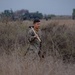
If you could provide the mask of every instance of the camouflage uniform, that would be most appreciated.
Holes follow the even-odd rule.
[[[34,53],[34,54],[38,55],[38,51],[39,52],[41,48],[41,44],[37,38],[34,38],[35,35],[32,29],[30,29],[28,33],[28,37],[29,43],[30,43],[28,48],[28,52],[32,52],[30,54]],[[41,30],[40,29],[36,32],[40,38],[41,40]]]

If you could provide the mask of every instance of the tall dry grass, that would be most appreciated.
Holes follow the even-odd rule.
[[[31,56],[27,56],[24,58],[20,56],[17,56],[19,55],[15,52],[10,55],[10,56],[6,54],[2,54],[4,55],[0,57],[0,75],[61,75],[59,74],[64,75],[74,75],[75,73],[75,64],[71,64],[65,63],[65,64],[60,60],[56,60],[52,57],[51,56],[47,57],[45,57],[45,59],[41,61],[37,60],[39,59],[31,60],[33,59],[29,57]]]
[[[74,46],[75,42],[75,22],[73,21],[65,20],[67,21],[61,20],[63,21],[59,20],[45,21],[42,20],[41,22],[42,38],[42,50],[41,50],[43,53],[45,57],[44,59],[40,61],[38,56],[37,58],[36,56],[36,59],[34,59],[32,58],[33,54],[29,54],[25,56],[25,53],[27,49],[28,43],[27,36],[28,26],[31,25],[32,25],[32,20],[31,22],[27,21],[21,22],[18,21],[16,22],[0,23],[0,75],[61,75],[59,74],[64,75],[74,75],[75,73],[75,66],[74,62],[75,58],[75,44]],[[68,23],[69,22],[71,23]]]

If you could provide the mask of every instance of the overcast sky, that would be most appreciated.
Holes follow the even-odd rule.
[[[6,9],[11,9],[15,11],[15,10],[26,9],[27,9],[31,12],[39,11],[40,12],[44,14],[50,14],[63,15],[71,15],[72,13],[73,8],[75,8],[75,0],[0,0],[0,12],[4,11]]]

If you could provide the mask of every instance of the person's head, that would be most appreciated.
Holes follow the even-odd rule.
[[[33,22],[34,27],[37,31],[39,29],[40,25],[40,20],[39,19],[35,19]]]

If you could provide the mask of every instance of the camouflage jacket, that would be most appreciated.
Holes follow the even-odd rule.
[[[31,28],[28,32],[28,40],[30,44],[29,47],[30,50],[35,50],[39,51],[41,47],[41,44],[37,38],[34,38],[35,35],[32,29]],[[40,38],[40,40],[42,35],[41,34],[41,30],[39,28],[38,32],[36,32]]]

